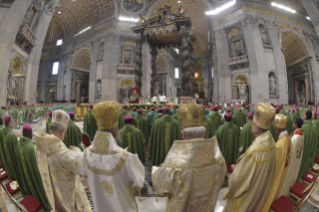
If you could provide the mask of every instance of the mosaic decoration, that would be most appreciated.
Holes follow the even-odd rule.
[[[137,14],[141,12],[145,9],[146,4],[144,0],[122,0],[121,5],[121,7],[126,13],[131,14]]]

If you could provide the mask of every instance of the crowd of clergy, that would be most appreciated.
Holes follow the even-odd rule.
[[[298,107],[286,111],[282,105],[277,106],[266,103],[260,103],[254,108],[238,106],[232,109],[229,105],[221,110],[216,106],[209,107],[196,104],[186,104],[179,107],[172,105],[161,107],[152,107],[146,112],[144,106],[121,105],[113,100],[92,105],[84,118],[83,132],[87,134],[92,142],[86,149],[82,144],[82,132],[76,124],[74,112],[67,113],[60,109],[50,111],[45,131],[39,130],[33,132],[29,124],[23,125],[22,136],[19,141],[12,130],[15,124],[11,114],[5,114],[4,121],[0,116],[0,123],[5,125],[4,129],[0,129],[0,157],[5,171],[11,180],[16,180],[23,196],[31,195],[41,202],[44,210],[61,212],[92,211],[82,182],[86,182],[90,190],[96,211],[121,212],[139,211],[133,194],[143,188],[145,179],[145,164],[150,161],[152,166],[152,184],[157,194],[167,196],[166,211],[177,212],[214,211],[220,188],[228,187],[223,199],[228,201],[223,211],[254,212],[252,211],[268,212],[272,204],[279,196],[288,195],[293,184],[302,178],[306,172],[313,168],[315,158],[319,152],[319,124],[316,108],[307,110],[301,116]]]

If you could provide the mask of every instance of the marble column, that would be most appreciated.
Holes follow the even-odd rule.
[[[60,64],[58,73],[57,96],[57,100],[63,100],[63,95],[64,79],[64,72],[66,64],[67,56],[65,55],[63,55],[60,60]]]
[[[90,70],[89,85],[89,102],[94,103],[95,103],[96,89],[96,83],[97,65],[97,61],[99,50],[98,45],[99,47],[99,43],[97,39],[96,41],[91,43],[92,49],[92,54]]]
[[[36,102],[36,100],[37,78],[38,77],[33,77],[38,75],[39,65],[40,60],[44,42],[48,28],[52,18],[53,14],[58,7],[58,0],[54,0],[56,1],[50,1],[50,3],[46,3],[45,10],[43,10],[41,16],[40,16],[38,24],[35,30],[35,34],[37,38],[36,43],[36,45],[32,50],[30,54],[29,59],[28,67],[26,76],[26,80],[25,99],[29,102],[27,103],[32,104]]]
[[[182,57],[182,71],[181,69],[182,77],[182,96],[192,96],[192,88],[190,72],[191,67],[190,60],[190,53],[189,44],[188,42],[189,36],[188,32],[183,31],[181,30],[182,33],[181,34],[182,39],[181,43]]]
[[[157,97],[158,89],[157,87],[156,89],[157,84],[156,86],[157,79],[156,81],[157,69],[157,65],[156,61],[157,59],[158,51],[156,46],[151,46],[151,53],[150,51],[151,57],[151,82],[150,80],[151,88],[151,97],[155,96],[156,95]]]
[[[44,103],[46,100],[46,78],[47,72],[46,72],[48,65],[48,61],[44,60],[39,64],[41,65],[40,70],[42,73],[41,72],[40,89],[41,89],[40,94],[40,101],[41,99]]]
[[[64,78],[63,83],[64,81],[64,86],[66,86],[66,101],[70,102],[71,100],[71,94],[72,78],[72,73],[71,69],[72,65],[75,55],[71,55],[71,53],[68,54],[68,59],[66,63],[66,73],[64,73]]]
[[[143,54],[142,61],[142,65],[143,63],[142,70],[143,75],[142,78],[142,93],[145,99],[146,98],[149,96],[151,96],[151,84],[147,82],[151,82],[151,58],[150,49],[149,45],[145,42],[143,45],[142,50],[142,56]]]
[[[108,101],[117,101],[118,99],[118,90],[117,75],[118,77],[117,71],[117,67],[120,61],[121,55],[120,41],[119,36],[114,34],[110,34],[109,36],[108,34],[108,39],[105,44],[105,49],[103,62],[103,66],[102,71],[103,69],[102,78],[102,99]]]
[[[277,74],[277,80],[278,78],[277,86],[279,90],[278,95],[279,93],[279,104],[284,104],[288,103],[289,99],[288,98],[288,93],[287,80],[288,80],[287,76],[287,72],[285,64],[284,57],[281,47],[281,44],[278,38],[274,25],[273,21],[268,21],[266,25],[268,29],[269,38],[270,38],[272,44]]]
[[[143,74],[142,69],[143,64],[142,57],[142,51],[143,41],[142,41],[139,39],[137,39],[136,42],[135,62],[136,63],[135,70],[135,78],[134,76],[135,82],[135,86],[139,88],[139,95],[142,96],[142,78]]]
[[[10,60],[12,52],[13,44],[14,46],[16,36],[22,23],[25,16],[30,6],[33,2],[33,0],[19,0],[13,2],[6,15],[2,18],[2,22],[0,28],[0,105],[6,105],[7,95],[7,80],[8,72],[10,64]]]
[[[77,85],[77,104],[81,104],[81,82],[78,82]]]
[[[213,62],[217,68],[217,76],[214,76],[216,80],[214,82],[215,89],[214,90],[214,101],[218,102],[233,98],[232,97],[231,84],[231,73],[228,64],[229,55],[229,51],[227,35],[224,28],[217,30],[215,34],[216,50],[216,56],[217,60]]]
[[[242,27],[247,51],[248,59],[249,57],[250,76],[251,90],[250,88],[251,103],[256,104],[260,102],[269,100],[269,89],[268,76],[268,72],[269,72],[265,54],[262,40],[257,22],[257,18],[251,15],[249,15],[244,18],[242,22]],[[266,78],[268,82],[264,83]]]

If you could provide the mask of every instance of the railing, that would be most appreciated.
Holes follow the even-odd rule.
[[[241,56],[229,59],[228,61],[228,65],[230,69],[230,70],[234,70],[248,68],[249,66],[249,60],[247,55],[242,55],[244,56]]]

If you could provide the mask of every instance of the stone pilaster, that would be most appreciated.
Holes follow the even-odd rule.
[[[96,90],[96,81],[97,67],[97,63],[99,48],[99,43],[97,39],[96,41],[91,43],[92,51],[92,56],[90,70],[89,87],[89,102],[93,103],[95,102]],[[105,50],[104,51],[105,53]]]
[[[66,63],[66,73],[64,73],[64,86],[66,86],[66,101],[70,101],[71,99],[71,93],[72,77],[72,73],[71,69],[72,63],[74,59],[75,55],[70,53],[69,52],[68,57],[69,57]]]

